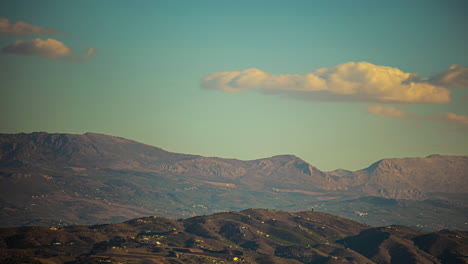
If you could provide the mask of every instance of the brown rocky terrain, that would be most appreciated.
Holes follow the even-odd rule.
[[[457,193],[464,194],[468,193],[468,185],[464,184],[468,178],[468,156],[453,156],[431,155],[425,158],[414,158],[384,159],[373,164],[369,167],[365,169],[357,171],[347,175],[348,186],[353,186],[366,194],[371,195],[395,198],[420,199],[438,193]]]
[[[146,217],[115,224],[85,226],[0,228],[0,263],[128,263],[133,264],[166,263],[341,263],[467,263],[468,243],[468,232],[446,230],[430,233],[420,231],[403,226],[389,226],[374,228],[350,220],[319,212],[307,211],[294,213],[272,210],[249,209],[241,212],[229,212],[178,220],[156,217]]]
[[[449,227],[464,228],[467,214],[466,203],[468,192],[466,181],[468,174],[468,157],[431,155],[425,158],[384,159],[365,169],[353,172],[344,170],[324,172],[293,155],[284,155],[248,161],[172,153],[158,148],[118,137],[89,133],[83,135],[65,134],[40,133],[0,134],[0,226],[11,226],[45,224],[50,225],[87,224],[110,222],[117,222],[146,215],[157,215],[176,218],[234,210],[240,210],[253,207],[279,209],[291,211],[307,210],[311,207],[373,224],[401,223],[416,226],[415,220],[422,220],[421,227],[432,230]],[[384,200],[361,199],[368,196],[379,196]],[[396,210],[402,215],[394,217]],[[400,223],[394,219],[407,219]]]

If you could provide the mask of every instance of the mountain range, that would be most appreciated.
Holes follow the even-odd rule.
[[[188,217],[219,212],[252,208],[264,208],[299,211],[313,208],[374,225],[403,224],[429,230],[448,228],[466,229],[468,186],[466,182],[468,175],[468,156],[454,156],[432,155],[422,158],[401,158],[383,159],[361,170],[351,171],[340,169],[333,171],[322,171],[294,155],[283,155],[249,161],[173,153],[158,148],[122,138],[88,132],[84,135],[37,133],[0,134],[0,226],[90,224],[122,221],[147,215],[157,215],[174,218]]]

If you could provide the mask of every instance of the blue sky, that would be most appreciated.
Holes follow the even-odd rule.
[[[435,154],[468,155],[468,96],[466,88],[468,59],[468,5],[466,1],[344,1],[6,1],[0,1],[0,16],[9,27],[0,32],[0,111],[0,132],[9,133],[40,131],[73,133],[96,132],[128,138],[176,152],[244,159],[262,158],[280,154],[294,154],[321,169],[360,169],[379,159],[392,157],[425,156]],[[372,81],[400,78],[412,73],[419,77],[414,83],[424,96],[408,97],[406,79],[384,91],[377,91],[385,83]],[[327,83],[294,87],[291,80],[303,82],[306,75],[311,73]],[[50,31],[17,32],[13,24],[21,21]],[[353,81],[353,89],[331,83],[337,75],[338,80]],[[225,82],[213,74],[227,72],[235,77]],[[432,87],[446,96],[423,94]],[[399,70],[387,76],[371,75],[376,72],[388,72],[392,69]],[[211,76],[216,83],[207,88],[206,76]],[[255,76],[244,70],[259,69]],[[324,74],[316,72],[321,68],[329,69]],[[38,48],[54,45],[55,49]],[[460,65],[449,72],[449,66]]]

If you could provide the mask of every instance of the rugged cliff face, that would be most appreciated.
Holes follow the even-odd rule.
[[[213,158],[167,152],[159,148],[150,146],[126,139],[99,134],[87,133],[83,135],[36,133],[30,134],[0,134],[0,167],[5,168],[17,168],[31,171],[38,168],[75,168],[75,170],[98,169],[133,170],[171,174],[207,180],[229,181],[254,186],[271,186],[279,188],[305,188],[309,190],[340,190],[354,187],[373,195],[381,195],[394,198],[417,198],[427,193],[468,193],[468,185],[464,184],[468,176],[468,156],[451,156],[433,155],[423,158],[383,159],[362,170],[354,172],[343,170],[323,172],[294,155],[284,155],[249,161],[243,161],[232,159]]]
[[[0,218],[3,225],[27,225],[60,221],[68,223],[93,223],[101,221],[117,221],[145,215],[157,214],[172,217],[183,217],[229,210],[237,210],[253,207],[272,208],[290,210],[303,210],[314,206],[319,202],[352,199],[368,196],[377,196],[393,199],[421,200],[431,198],[462,201],[468,192],[466,181],[468,174],[468,157],[432,155],[426,158],[384,159],[365,169],[354,172],[343,170],[324,172],[294,155],[282,155],[262,159],[246,161],[174,153],[126,139],[99,134],[87,133],[83,135],[36,133],[26,134],[0,134]],[[356,207],[354,211],[363,211]]]
[[[367,168],[347,175],[348,183],[366,194],[394,198],[419,199],[427,197],[434,193],[468,193],[468,186],[464,183],[468,178],[468,156],[453,156],[431,155],[425,158],[384,159],[373,164]]]

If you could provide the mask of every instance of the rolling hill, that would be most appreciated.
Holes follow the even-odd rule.
[[[156,217],[144,217],[117,224],[94,225],[90,226],[40,227],[4,228],[0,229],[0,262],[5,263],[119,263],[142,264],[165,263],[289,263],[383,263],[467,263],[468,243],[468,232],[446,230],[430,233],[420,231],[403,226],[389,226],[374,228],[350,220],[319,212],[307,211],[294,213],[272,210],[249,209],[241,212],[227,212],[178,220]]]

